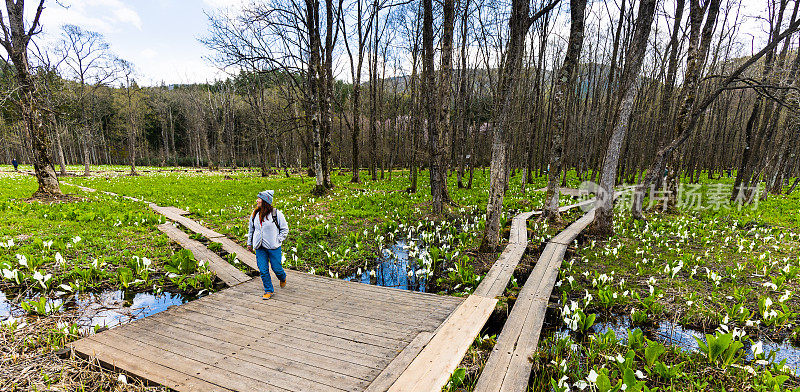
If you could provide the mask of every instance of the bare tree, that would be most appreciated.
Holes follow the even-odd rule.
[[[90,174],[89,166],[90,162],[90,143],[92,143],[92,134],[90,126],[90,116],[88,110],[89,102],[99,87],[113,80],[116,76],[113,64],[114,59],[110,52],[108,44],[101,34],[91,31],[87,31],[75,25],[63,25],[62,30],[61,46],[56,50],[64,59],[63,63],[67,72],[78,80],[79,84],[77,94],[83,132],[82,139],[82,146],[85,177]]]
[[[561,173],[563,162],[563,142],[567,120],[566,101],[568,92],[575,90],[573,84],[583,44],[586,0],[570,0],[570,13],[571,17],[570,32],[564,60],[556,76],[551,105],[551,112],[553,131],[551,148],[549,152],[548,181],[544,210],[542,217],[551,221],[560,222],[561,218],[559,212],[559,177]]]
[[[127,128],[128,150],[128,154],[130,170],[130,175],[138,175],[136,168],[136,136],[137,132],[135,119],[136,113],[133,100],[134,90],[136,88],[134,78],[134,69],[133,64],[128,61],[121,59],[117,59],[117,65],[120,69],[125,82],[124,86],[127,105]]]
[[[454,26],[455,16],[455,0],[443,0],[443,21],[441,43],[441,65],[439,73],[438,94],[438,108],[428,108],[428,120],[430,160],[430,182],[434,213],[442,212],[443,204],[451,202],[447,187],[448,163],[448,137],[451,132],[450,108],[451,104],[450,94],[451,88]],[[425,52],[426,60],[429,56],[432,64],[433,53]],[[433,92],[429,92],[429,99],[433,99]],[[426,13],[426,20],[432,20],[432,16],[428,17]],[[428,84],[428,88],[433,88],[432,84]],[[431,11],[426,8],[426,12]]]
[[[512,92],[517,85],[524,55],[525,37],[532,23],[552,10],[557,5],[558,0],[553,1],[532,16],[529,15],[529,4],[527,0],[513,0],[511,17],[509,21],[510,33],[502,69],[500,86],[497,96],[495,108],[497,115],[492,131],[492,150],[490,179],[490,193],[487,205],[487,218],[480,247],[484,251],[496,248],[499,242],[500,220],[502,213],[502,205],[508,182],[509,140],[511,121],[511,112],[514,101]]]
[[[326,35],[324,47],[321,33],[320,4],[318,0],[277,0],[264,4],[253,4],[244,8],[238,16],[223,14],[209,16],[211,23],[210,37],[200,40],[217,54],[215,60],[226,66],[237,66],[257,72],[278,72],[282,74],[286,96],[293,102],[295,96],[301,96],[305,104],[303,115],[310,133],[311,165],[317,182],[313,192],[317,194],[325,193],[331,184],[329,174],[330,137],[332,97],[332,63],[333,49],[338,31],[333,32],[338,20],[332,2],[326,3]]]
[[[367,17],[367,11],[364,9],[372,9],[371,12],[376,13],[377,9],[366,7],[363,0],[354,0],[355,4],[356,12],[354,16],[356,27],[355,35],[357,60],[354,59],[353,52],[351,48],[349,40],[345,33],[344,41],[347,54],[348,54],[351,77],[353,82],[353,87],[351,101],[351,107],[352,121],[347,122],[351,132],[352,176],[350,182],[355,183],[360,182],[359,140],[361,130],[360,110],[361,108],[361,84],[362,70],[364,62],[365,51],[374,19],[371,14]],[[344,8],[339,6],[339,22],[344,25],[345,21],[343,16]],[[367,19],[366,27],[363,19]]]
[[[0,27],[4,33],[0,41],[14,67],[18,91],[18,100],[17,104],[24,124],[30,137],[34,169],[38,184],[38,188],[34,196],[48,197],[57,196],[62,194],[48,150],[49,140],[44,129],[41,110],[41,101],[37,94],[28,59],[28,47],[33,37],[41,31],[39,23],[41,15],[44,9],[44,0],[40,0],[35,12],[33,20],[27,29],[25,25],[25,17],[24,0],[6,0],[6,15],[0,15]]]
[[[596,235],[607,236],[613,235],[613,212],[614,190],[621,147],[628,129],[637,89],[633,88],[636,83],[644,57],[648,39],[655,13],[656,0],[642,0],[639,5],[639,10],[634,29],[633,37],[630,42],[626,57],[623,73],[617,93],[622,97],[616,108],[616,120],[603,162],[600,183],[600,191],[597,195],[598,202],[594,221],[588,230]]]

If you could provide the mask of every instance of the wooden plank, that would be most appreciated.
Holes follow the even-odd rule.
[[[509,368],[500,391],[524,391],[527,389],[532,368],[532,364],[529,358],[536,350],[540,333],[542,328],[542,323],[538,320],[544,320],[549,298],[535,298],[529,310],[527,318],[528,322],[524,324],[516,347],[510,361]]]
[[[475,392],[493,392],[501,390],[514,355],[519,355],[516,349],[525,324],[530,322],[528,317],[536,295],[553,260],[559,251],[559,246],[548,242],[534,269],[519,294],[512,310],[483,369],[475,388]]]
[[[550,240],[553,242],[568,245],[579,235],[581,231],[587,227],[591,223],[594,218],[595,213],[595,209],[593,208],[578,220],[574,222],[563,231]]]
[[[532,211],[530,212],[520,213],[512,219],[512,225],[510,233],[509,243],[527,243],[527,219],[534,214]]]
[[[387,352],[401,348],[406,344],[400,341],[393,344],[384,342],[373,344],[360,340],[358,335],[337,331],[329,327],[315,326],[311,328],[298,326],[293,323],[279,323],[261,319],[249,314],[241,314],[237,312],[221,313],[221,309],[209,306],[201,308],[196,312],[215,317],[223,318],[246,325],[258,325],[272,333],[280,333],[284,335],[296,337],[322,344],[333,345],[340,348],[356,350],[367,353],[372,353],[376,356],[381,357]]]
[[[223,304],[233,301],[243,306],[259,308],[267,312],[275,311],[299,316],[313,314],[314,318],[345,319],[354,325],[363,325],[370,326],[387,333],[407,334],[410,329],[433,325],[418,318],[427,316],[439,321],[432,324],[438,326],[447,316],[401,313],[401,321],[395,320],[396,312],[388,312],[384,309],[377,309],[378,313],[359,313],[359,309],[355,308],[352,312],[342,312],[342,308],[348,308],[364,306],[360,304],[352,306],[339,302],[333,303],[331,298],[315,292],[306,294],[294,293],[283,295],[277,295],[268,301],[253,302],[234,296],[214,296]],[[301,301],[297,296],[308,295],[308,299]],[[287,287],[280,292],[288,291]]]
[[[174,210],[173,207],[162,207],[152,203],[148,206],[155,211],[171,220],[179,223],[194,232],[202,235],[209,239],[223,236],[223,235],[203,226],[189,218],[181,215]]]
[[[402,337],[397,336],[390,338],[371,334],[348,326],[347,320],[330,320],[326,323],[309,317],[285,315],[275,312],[269,314],[253,309],[249,309],[243,306],[232,304],[207,303],[205,308],[214,308],[218,314],[225,314],[227,308],[230,316],[236,315],[251,318],[253,322],[273,326],[278,329],[291,327],[289,331],[300,329],[329,336],[342,338],[357,343],[390,349],[400,349],[405,346],[407,336]]]
[[[270,380],[256,380],[247,375],[239,375],[232,378],[230,373],[222,371],[214,366],[187,356],[176,354],[171,351],[156,347],[131,339],[123,339],[103,333],[86,338],[94,342],[100,347],[96,352],[100,352],[110,347],[129,353],[136,353],[138,357],[146,358],[148,362],[154,363],[178,372],[194,376],[212,384],[225,386],[225,388],[237,391],[254,390],[265,391],[278,391],[293,390],[273,384],[269,384]],[[153,379],[154,382],[161,383],[161,379]],[[123,329],[117,328],[111,331]]]
[[[394,392],[405,391],[440,391],[462,359],[464,355],[494,309],[497,300],[478,296],[470,296],[464,302],[439,329],[429,343],[392,385],[389,390]]]
[[[127,352],[112,346],[99,344],[87,338],[68,344],[68,346],[73,348],[78,356],[89,360],[94,359],[98,360],[102,366],[126,373],[153,383],[160,384],[172,389],[182,391],[213,391],[226,392],[230,390],[219,385],[210,383],[193,376],[150,361],[146,358],[139,357],[136,352]]]
[[[213,242],[220,243],[226,252],[236,254],[237,258],[255,271],[259,271],[257,264],[255,254],[240,245],[229,238],[224,236],[220,237],[214,237],[209,239]]]
[[[432,306],[442,306],[451,311],[461,303],[462,299],[457,297],[441,296],[433,294],[416,292],[400,289],[395,289],[352,282],[285,269],[290,288],[298,285],[305,287],[333,287],[340,288],[361,296],[367,296],[372,301],[382,301],[392,306],[399,304],[404,304],[421,308],[428,309]],[[241,250],[245,251],[244,255],[252,258],[253,268],[257,270],[255,264],[255,255],[236,244]],[[237,257],[249,264],[242,256],[242,253],[237,253]],[[270,272],[273,282],[278,281],[274,273]],[[236,288],[240,290],[249,290],[250,286]],[[215,238],[211,241],[220,242],[220,238]]]
[[[140,336],[154,342],[167,341],[174,346],[174,342],[178,342],[185,347],[197,346],[224,356],[228,362],[235,362],[246,367],[259,366],[254,369],[258,371],[260,367],[266,368],[337,389],[350,390],[363,390],[367,384],[365,380],[361,380],[335,370],[321,367],[319,363],[313,366],[287,355],[284,351],[277,347],[266,353],[256,350],[252,350],[248,346],[258,344],[258,341],[251,341],[244,344],[233,344],[229,342],[222,336],[210,337],[201,332],[209,333],[209,328],[202,331],[195,328],[189,330],[163,325],[153,325],[137,329],[136,336]],[[223,334],[234,335],[227,331],[222,330]]]
[[[427,300],[411,291],[391,292],[375,292],[365,289],[373,287],[382,288],[378,286],[373,286],[352,282],[313,279],[313,276],[301,275],[297,278],[291,278],[287,271],[287,287],[283,290],[296,290],[300,293],[307,291],[334,292],[341,292],[349,294],[356,300],[366,300],[376,305],[383,303],[390,306],[400,306],[404,309],[423,311],[428,311],[433,307],[437,309],[453,309],[462,301],[437,301]],[[248,285],[232,289],[232,291],[247,294],[261,289],[260,278]]]
[[[531,274],[520,292],[511,313],[502,330],[495,346],[487,361],[474,389],[475,392],[518,391],[526,390],[532,366],[528,358],[537,348],[550,294],[553,289],[567,246],[593,219],[594,210],[592,210],[548,242]]]
[[[186,336],[172,338],[155,334],[140,330],[130,331],[124,328],[117,328],[118,335],[127,339],[128,343],[136,346],[145,352],[150,352],[155,355],[165,352],[202,364],[204,371],[198,371],[204,379],[217,380],[221,378],[226,379],[230,386],[236,385],[237,380],[242,383],[231,389],[248,390],[243,388],[256,388],[261,390],[269,386],[300,392],[311,390],[320,391],[340,391],[345,389],[326,386],[315,381],[283,372],[267,361],[257,363],[244,360],[236,352],[220,353],[206,347],[192,343],[185,342]]]
[[[512,225],[510,236],[509,243],[493,266],[487,273],[473,294],[486,297],[493,298],[502,295],[510,280],[513,275],[514,270],[521,260],[527,247],[527,219],[534,215],[534,211],[517,214],[512,220]]]
[[[301,363],[305,366],[315,366],[324,371],[328,371],[351,378],[367,381],[378,374],[378,369],[352,363],[338,358],[298,349],[284,344],[281,339],[260,339],[251,337],[241,333],[237,330],[230,330],[219,324],[215,326],[199,323],[195,323],[189,320],[177,320],[169,325],[162,325],[163,331],[168,332],[176,329],[190,330],[197,334],[213,339],[222,343],[238,347],[242,352],[266,359],[275,358],[283,358]],[[315,369],[308,369],[312,374]]]
[[[219,278],[229,286],[233,286],[251,279],[251,278],[227,262],[198,242],[192,239],[184,232],[176,228],[171,223],[166,223],[158,226],[158,229],[168,235],[170,239],[178,243],[185,248],[191,250],[195,258],[199,261],[208,261],[210,269],[216,273]]]
[[[430,341],[434,334],[430,332],[420,332],[389,364],[369,385],[364,392],[382,392],[388,390],[397,379],[407,368],[423,349]]]
[[[337,299],[334,303],[327,304],[326,308],[345,314],[367,317],[380,320],[390,320],[399,325],[412,326],[429,323],[423,320],[414,320],[420,317],[431,317],[438,321],[433,323],[436,325],[451,313],[451,307],[430,305],[426,308],[401,304],[399,300],[397,304],[379,302],[361,293],[348,291],[341,288],[320,289],[308,289],[309,293],[303,293],[302,288],[288,286],[283,289],[279,289],[269,302],[287,302],[299,307],[306,311],[312,311],[306,307],[314,307],[320,303],[319,295],[335,294]],[[242,290],[226,290],[226,294],[215,297],[220,298],[231,296],[233,292],[240,294],[235,300],[243,300],[252,305],[252,300],[246,300],[247,296],[259,303],[261,294],[260,281],[259,286],[254,288],[243,284]],[[258,294],[257,298],[254,294]]]
[[[527,244],[509,244],[475,290],[474,295],[478,295],[486,297],[493,298],[502,295],[513,275],[513,272],[521,260],[527,247]]]
[[[384,311],[382,307],[393,307],[407,313],[440,314],[445,318],[456,306],[450,303],[438,303],[432,302],[419,304],[415,302],[415,297],[391,295],[382,296],[360,290],[367,285],[353,283],[346,285],[337,285],[319,284],[319,282],[290,280],[286,288],[278,289],[275,299],[281,301],[289,301],[298,300],[305,297],[314,297],[320,294],[344,294],[342,301],[356,305],[370,304],[372,308],[366,309],[358,309],[350,314],[365,314],[377,309],[382,314],[392,314]],[[239,287],[232,288],[225,292],[237,293],[243,297],[254,294],[259,294],[262,289],[260,279],[255,279]]]
[[[206,238],[210,239],[218,237],[222,237],[223,235],[202,225],[195,221],[187,217],[182,216],[175,214],[172,215],[176,218],[172,219],[196,233],[201,234]]]
[[[288,284],[286,288],[277,290],[276,299],[291,299],[293,295],[299,295],[305,292],[340,292],[345,293],[349,296],[348,301],[352,303],[364,303],[371,304],[370,308],[360,309],[357,314],[372,311],[369,309],[380,309],[384,307],[401,309],[405,311],[437,314],[445,317],[451,313],[462,300],[454,297],[454,300],[442,301],[431,300],[414,292],[404,290],[400,291],[376,292],[366,289],[371,288],[386,289],[381,287],[330,279],[317,280],[302,274],[297,278],[292,278],[287,271],[287,278]],[[244,295],[251,294],[260,294],[260,280],[256,279],[240,287],[232,288],[231,292],[238,292]],[[291,295],[284,296],[280,294],[284,292]]]
[[[248,301],[235,298],[220,298],[214,302],[208,302],[208,306],[214,306],[223,310],[229,305],[233,311],[239,309],[245,311],[256,310],[255,314],[274,320],[279,320],[292,317],[299,318],[328,326],[360,331],[375,336],[395,339],[399,336],[407,336],[409,332],[421,331],[428,329],[432,330],[441,323],[444,318],[434,323],[430,323],[421,321],[416,324],[410,324],[401,328],[396,328],[397,322],[387,319],[357,317],[359,316],[338,312],[333,308],[317,306],[304,306],[299,309],[297,305],[277,302],[277,296],[269,301],[262,301],[254,304],[253,301]],[[420,315],[415,318],[422,318],[426,315]]]
[[[580,202],[565,206],[559,207],[559,212],[565,212],[571,210],[571,209],[590,205],[594,203],[595,203],[595,199],[591,198]]]
[[[268,339],[269,336],[277,337],[282,346],[296,349],[300,351],[307,352],[311,355],[318,355],[336,359],[365,368],[380,369],[382,363],[389,363],[388,356],[376,356],[374,352],[359,351],[352,346],[341,347],[336,345],[334,339],[323,342],[312,341],[304,336],[297,337],[279,332],[268,331],[248,323],[242,323],[237,320],[221,319],[196,312],[183,314],[177,321],[181,323],[185,321],[201,326],[206,325],[223,327],[237,334],[262,341]]]
[[[174,214],[181,215],[187,215],[190,213],[189,212],[174,206],[168,206],[170,207],[165,207],[168,211]]]

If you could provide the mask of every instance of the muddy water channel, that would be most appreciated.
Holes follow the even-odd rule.
[[[75,311],[78,317],[74,322],[83,328],[104,327],[109,328],[158,313],[167,309],[172,306],[183,304],[196,298],[173,293],[163,292],[159,293],[143,292],[138,293],[119,290],[107,290],[102,292],[82,293],[47,300],[47,310],[56,313],[64,311]],[[22,317],[26,312],[19,304],[12,301],[4,293],[0,292],[0,322],[13,317]]]
[[[622,342],[627,342],[628,331],[638,328],[642,329],[647,338],[680,348],[680,349],[695,352],[699,352],[699,347],[695,337],[704,341],[706,336],[703,332],[683,327],[670,321],[662,320],[657,325],[646,327],[633,327],[628,318],[623,318],[610,322],[602,322],[595,324],[592,328],[595,333],[605,333],[611,329]],[[800,348],[794,346],[787,342],[780,343],[767,341],[763,341],[763,350],[765,354],[775,351],[774,364],[786,360],[785,365],[791,369],[800,378]],[[753,360],[753,354],[749,343],[743,340],[746,360]],[[570,332],[561,329],[557,334],[565,335]]]
[[[373,268],[368,270],[360,270],[360,272],[344,278],[349,281],[414,291],[425,292],[427,284],[427,279],[421,272],[421,267],[414,261],[410,260],[410,252],[419,251],[420,247],[410,248],[405,240],[400,240],[390,247],[383,249],[382,254],[374,261],[376,262]]]

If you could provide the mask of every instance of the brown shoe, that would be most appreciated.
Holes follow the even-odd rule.
[[[265,293],[262,297],[263,300],[267,300],[271,298],[273,294],[271,293]]]
[[[282,280],[284,281],[280,281],[280,288],[285,288],[286,284],[286,280]]]

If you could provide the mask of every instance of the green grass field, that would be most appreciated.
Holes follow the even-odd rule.
[[[218,290],[211,271],[155,228],[166,220],[144,204],[97,192],[83,192],[68,183],[139,198],[165,206],[175,206],[191,212],[190,217],[244,245],[249,217],[259,190],[275,189],[275,206],[285,212],[291,231],[284,245],[285,267],[338,278],[373,268],[378,253],[403,238],[426,245],[411,257],[425,269],[431,290],[447,295],[469,295],[499,253],[477,253],[488,194],[488,171],[476,170],[473,189],[458,189],[451,175],[449,191],[454,203],[441,215],[432,215],[427,173],[421,173],[418,193],[408,194],[408,171],[396,171],[383,180],[371,181],[365,171],[360,184],[349,183],[350,174],[333,172],[334,189],[324,197],[312,197],[313,178],[298,175],[261,177],[258,172],[150,171],[132,177],[123,174],[127,167],[93,167],[93,177],[64,177],[61,189],[74,196],[71,202],[49,204],[26,200],[36,189],[35,179],[2,165],[0,175],[0,290],[28,308],[28,320],[50,320],[61,313],[38,303],[39,299],[112,289],[146,292],[167,291],[189,295]],[[709,199],[699,205],[686,203],[673,212],[647,211],[648,221],[633,221],[625,210],[617,211],[614,236],[607,239],[582,237],[562,266],[555,293],[561,297],[543,335],[542,350],[534,356],[534,390],[573,390],[585,385],[600,391],[633,390],[728,390],[783,391],[800,387],[800,377],[776,361],[756,362],[769,359],[769,351],[749,360],[744,354],[753,342],[798,342],[800,313],[800,192],[787,196],[770,196],[756,205],[740,208]],[[519,174],[512,178],[504,203],[502,229],[506,238],[510,219],[515,213],[541,208],[546,178],[538,178],[522,192]],[[688,352],[641,333],[665,321],[711,334],[702,342],[714,348]],[[78,335],[45,329],[20,338],[17,324],[4,322],[1,331],[14,348],[33,338],[29,351],[51,352]],[[477,341],[469,355],[474,363],[454,376],[449,389],[470,388],[495,338],[486,335]],[[557,233],[560,227],[530,220],[527,228],[534,247]],[[731,183],[731,179],[703,180],[696,190],[708,196]],[[625,333],[599,332],[591,326],[625,320]],[[501,303],[512,302],[518,288],[512,283]],[[576,188],[580,182],[571,172],[566,185]],[[564,216],[568,221],[578,218],[582,212],[577,209]],[[562,206],[576,202],[562,196]]]

